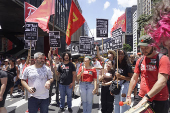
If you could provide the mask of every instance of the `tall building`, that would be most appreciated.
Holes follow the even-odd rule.
[[[126,13],[126,33],[133,33],[133,14],[137,9],[137,5],[133,5],[132,7],[127,7],[125,11]]]
[[[87,22],[85,22],[82,27],[82,36],[89,36],[89,31]]]
[[[126,13],[126,32],[124,38],[126,38],[122,40],[125,40],[125,43],[130,45],[133,50],[133,15],[134,13],[137,9],[137,5],[133,5],[132,7],[127,7],[125,11]]]
[[[143,14],[150,15],[151,13],[152,5],[151,0],[144,0],[143,3]]]
[[[143,4],[144,4],[143,0],[137,0],[137,20],[143,13]]]
[[[7,0],[0,2],[0,8],[1,12],[0,13],[0,17],[4,17],[0,19],[0,23],[2,28],[0,30],[0,43],[2,43],[0,49],[0,54],[7,55],[20,56],[18,55],[25,56],[27,55],[27,50],[24,50],[24,27],[23,27],[25,23],[24,20],[24,2],[27,2],[32,5],[36,7],[39,7],[44,0]],[[69,12],[71,4],[71,0],[55,0],[55,10],[54,29],[56,31],[60,31],[61,43],[61,48],[58,49],[58,53],[60,54],[65,51],[66,43],[65,44],[66,35],[67,23],[68,25]],[[47,32],[43,32],[40,27],[38,30],[38,39],[36,43],[36,50],[31,52],[33,54],[38,51],[43,52],[47,55],[50,48],[49,47],[49,35]],[[82,32],[83,28],[81,27],[73,34],[72,39],[73,40],[77,41],[82,34]],[[53,29],[53,16],[51,16],[49,24],[49,30],[52,31]],[[74,0],[75,3],[80,11],[81,12],[82,12],[81,8],[78,2],[78,0]],[[5,39],[3,38],[10,40],[10,41],[3,40]],[[8,45],[10,45],[10,49],[9,47],[7,48]],[[7,42],[9,44],[7,44],[3,42]],[[8,11],[8,13],[5,12]]]
[[[137,40],[138,42],[137,35],[137,9],[133,14],[133,54],[136,55],[137,55]]]

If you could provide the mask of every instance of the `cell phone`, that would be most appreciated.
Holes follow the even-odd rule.
[[[36,92],[36,88],[35,87],[31,89],[34,90],[32,91]]]

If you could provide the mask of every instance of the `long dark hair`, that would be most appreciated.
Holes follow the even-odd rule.
[[[118,55],[120,51],[123,51],[124,55],[124,57],[121,63],[120,63],[118,59],[118,67],[123,69],[127,67],[129,64],[130,66],[130,60],[129,62],[128,54],[123,50],[119,50],[118,53]],[[117,59],[115,65],[116,67],[117,65]]]

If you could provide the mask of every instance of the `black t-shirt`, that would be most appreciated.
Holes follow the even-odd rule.
[[[2,70],[0,70],[0,79],[3,78],[7,78],[8,76],[6,72]],[[1,85],[2,85],[0,80],[0,87],[1,89]]]
[[[63,85],[69,85],[71,82],[72,84],[73,76],[72,72],[75,71],[76,71],[76,69],[73,63],[69,62],[68,64],[62,64],[64,63],[59,64],[58,68],[57,69],[57,70],[60,74],[59,83]]]
[[[17,76],[16,69],[15,65],[14,68],[9,68],[8,66],[7,71],[7,73],[12,75],[13,77]]]
[[[127,77],[128,77],[128,73],[133,73],[132,68],[130,65],[126,65],[124,68],[120,68],[119,66],[118,71],[119,74],[124,76]],[[117,71],[117,67],[115,71],[116,73]]]

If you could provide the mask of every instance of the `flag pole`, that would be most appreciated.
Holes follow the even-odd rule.
[[[90,32],[92,37],[93,37],[93,35],[88,25],[87,26]]]

